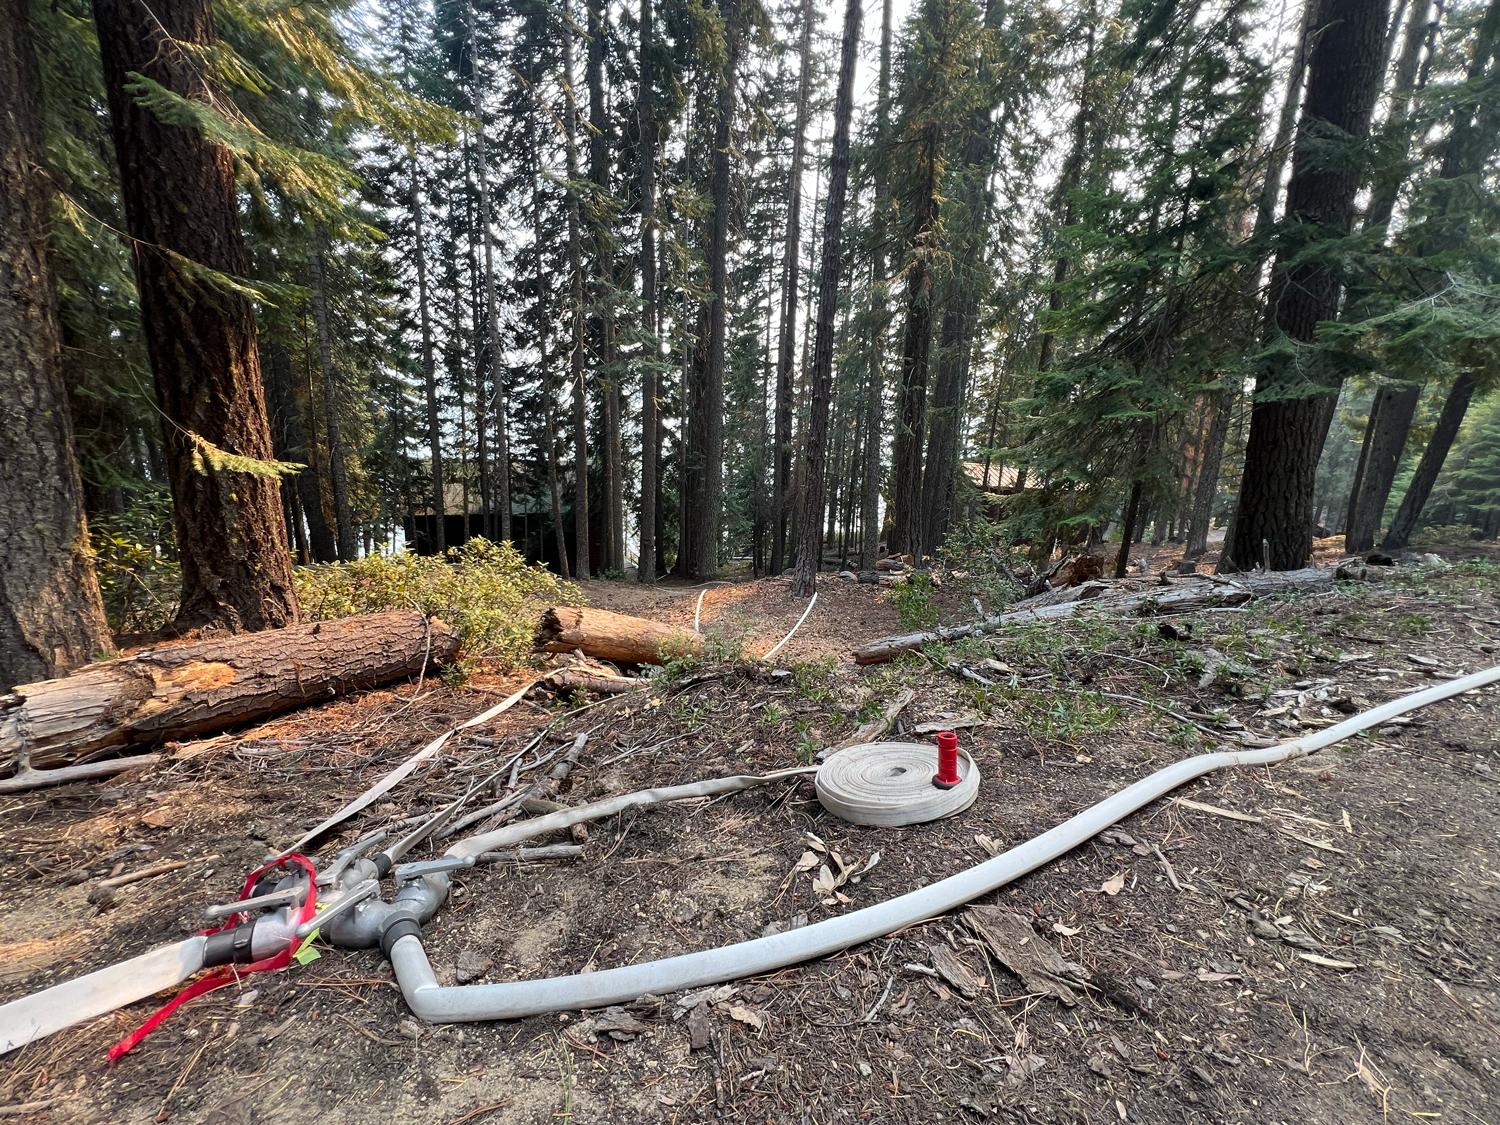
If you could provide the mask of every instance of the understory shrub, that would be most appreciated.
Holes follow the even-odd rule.
[[[473,539],[449,551],[446,558],[413,554],[373,555],[352,562],[300,567],[295,570],[296,589],[304,620],[322,620],[354,614],[408,608],[439,617],[459,631],[462,640],[461,659],[466,665],[481,658],[518,666],[529,658],[532,638],[540,611],[546,606],[578,604],[582,599],[578,589],[539,565],[530,565],[512,544]]]

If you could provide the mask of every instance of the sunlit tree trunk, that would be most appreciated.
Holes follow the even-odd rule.
[[[132,0],[95,0],[94,9],[128,230],[133,242],[138,296],[159,407],[183,580],[177,626],[253,630],[296,622],[298,613],[278,482],[273,476],[205,469],[201,441],[235,455],[268,461],[274,454],[265,411],[253,306],[246,296],[192,274],[205,268],[238,278],[248,273],[248,260],[240,227],[232,155],[193,128],[169,124],[140,104],[126,88],[136,73],[185,98],[204,104],[214,102],[198,58],[215,44],[207,0],[163,0],[148,7]]]

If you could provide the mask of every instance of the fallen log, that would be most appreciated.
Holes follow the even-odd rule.
[[[122,749],[207,734],[262,719],[354,690],[376,686],[452,662],[458,648],[458,636],[450,626],[415,611],[394,611],[147,649],[123,659],[87,666],[65,677],[20,686],[0,701],[0,762],[12,762],[17,776],[50,766],[92,759]]]
[[[931,643],[944,643],[966,637],[988,633],[1012,625],[1028,624],[1069,617],[1084,612],[1120,616],[1188,612],[1204,608],[1239,605],[1261,596],[1331,588],[1336,574],[1332,569],[1312,568],[1283,572],[1256,572],[1229,579],[1207,576],[1165,586],[1159,585],[1112,594],[1100,582],[1069,588],[1070,600],[1060,601],[1044,593],[1030,606],[1025,601],[1008,611],[969,624],[886,637],[857,648],[852,655],[860,665],[882,663]]]
[[[535,648],[555,653],[579,651],[593,658],[628,664],[660,664],[679,656],[699,654],[702,650],[704,637],[683,629],[649,620],[589,607],[552,607],[543,612],[535,638]]]

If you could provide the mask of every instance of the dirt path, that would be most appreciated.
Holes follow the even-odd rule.
[[[672,996],[608,1014],[541,1016],[506,1024],[430,1027],[410,1018],[379,955],[334,951],[293,972],[257,977],[188,1005],[118,1067],[106,1067],[103,1050],[150,1011],[143,1003],[0,1060],[0,1107],[39,1103],[22,1121],[607,1121],[1259,1121],[1500,1120],[1500,694],[1490,691],[1447,703],[1299,764],[1206,778],[1102,837],[986,900],[1033,919],[1033,938],[1082,966],[1090,983],[1074,1007],[1028,992],[952,915],[813,964],[744,982],[692,1015]],[[1169,622],[1078,623],[1020,630],[953,655],[997,682],[984,689],[916,661],[874,670],[813,663],[899,625],[867,587],[839,588],[788,676],[753,667],[687,680],[579,717],[555,737],[591,732],[566,803],[650,785],[797,763],[905,685],[918,692],[904,722],[977,720],[962,736],[986,776],[978,804],[953,821],[899,830],[858,829],[829,818],[804,782],[596,824],[579,863],[474,871],[429,928],[428,948],[440,980],[453,982],[460,960],[483,981],[573,972],[665,956],[868,905],[983,859],[979,835],[1012,845],[1167,762],[1250,733],[1285,738],[1455,673],[1489,666],[1500,648],[1500,570],[1473,567]],[[151,773],[13,798],[0,807],[0,839],[12,860],[0,870],[0,999],[10,998],[190,933],[204,903],[230,894],[241,872],[446,726],[489,705],[510,683],[480,679],[461,690],[433,684],[368,694],[192,748]],[[524,707],[456,745],[419,791],[401,789],[345,835],[437,805],[522,744],[548,714]],[[740,613],[751,650],[780,638],[800,611],[774,583],[734,586],[704,601],[710,629]],[[881,853],[880,864],[829,906],[795,868],[811,833],[850,863]],[[696,592],[588,583],[593,600],[690,624]],[[180,857],[188,867],[121,890],[102,912],[88,897],[100,876]],[[933,968],[957,960],[974,980],[967,996]],[[1116,695],[1173,707],[1213,736]]]

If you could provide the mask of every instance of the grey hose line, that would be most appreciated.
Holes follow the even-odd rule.
[[[543,834],[569,828],[576,824],[597,820],[632,808],[691,798],[720,796],[775,781],[816,773],[816,767],[799,767],[760,775],[740,775],[634,792],[575,807],[501,827],[493,831],[460,840],[449,848],[446,854],[458,857],[475,856],[509,847]]]
[[[972,868],[890,900],[791,931],[688,954],[584,974],[529,981],[448,987],[438,985],[419,937],[401,936],[390,949],[390,958],[405,999],[415,1014],[430,1022],[462,1022],[517,1018],[540,1013],[594,1008],[760,974],[834,953],[952,910],[1001,887],[1059,857],[1130,814],[1185,783],[1221,767],[1270,765],[1310,754],[1405,713],[1500,680],[1500,665],[1393,700],[1307,737],[1264,749],[1203,754],[1169,765],[1079,813],[1054,828]],[[503,831],[457,844],[457,848],[487,850]]]

